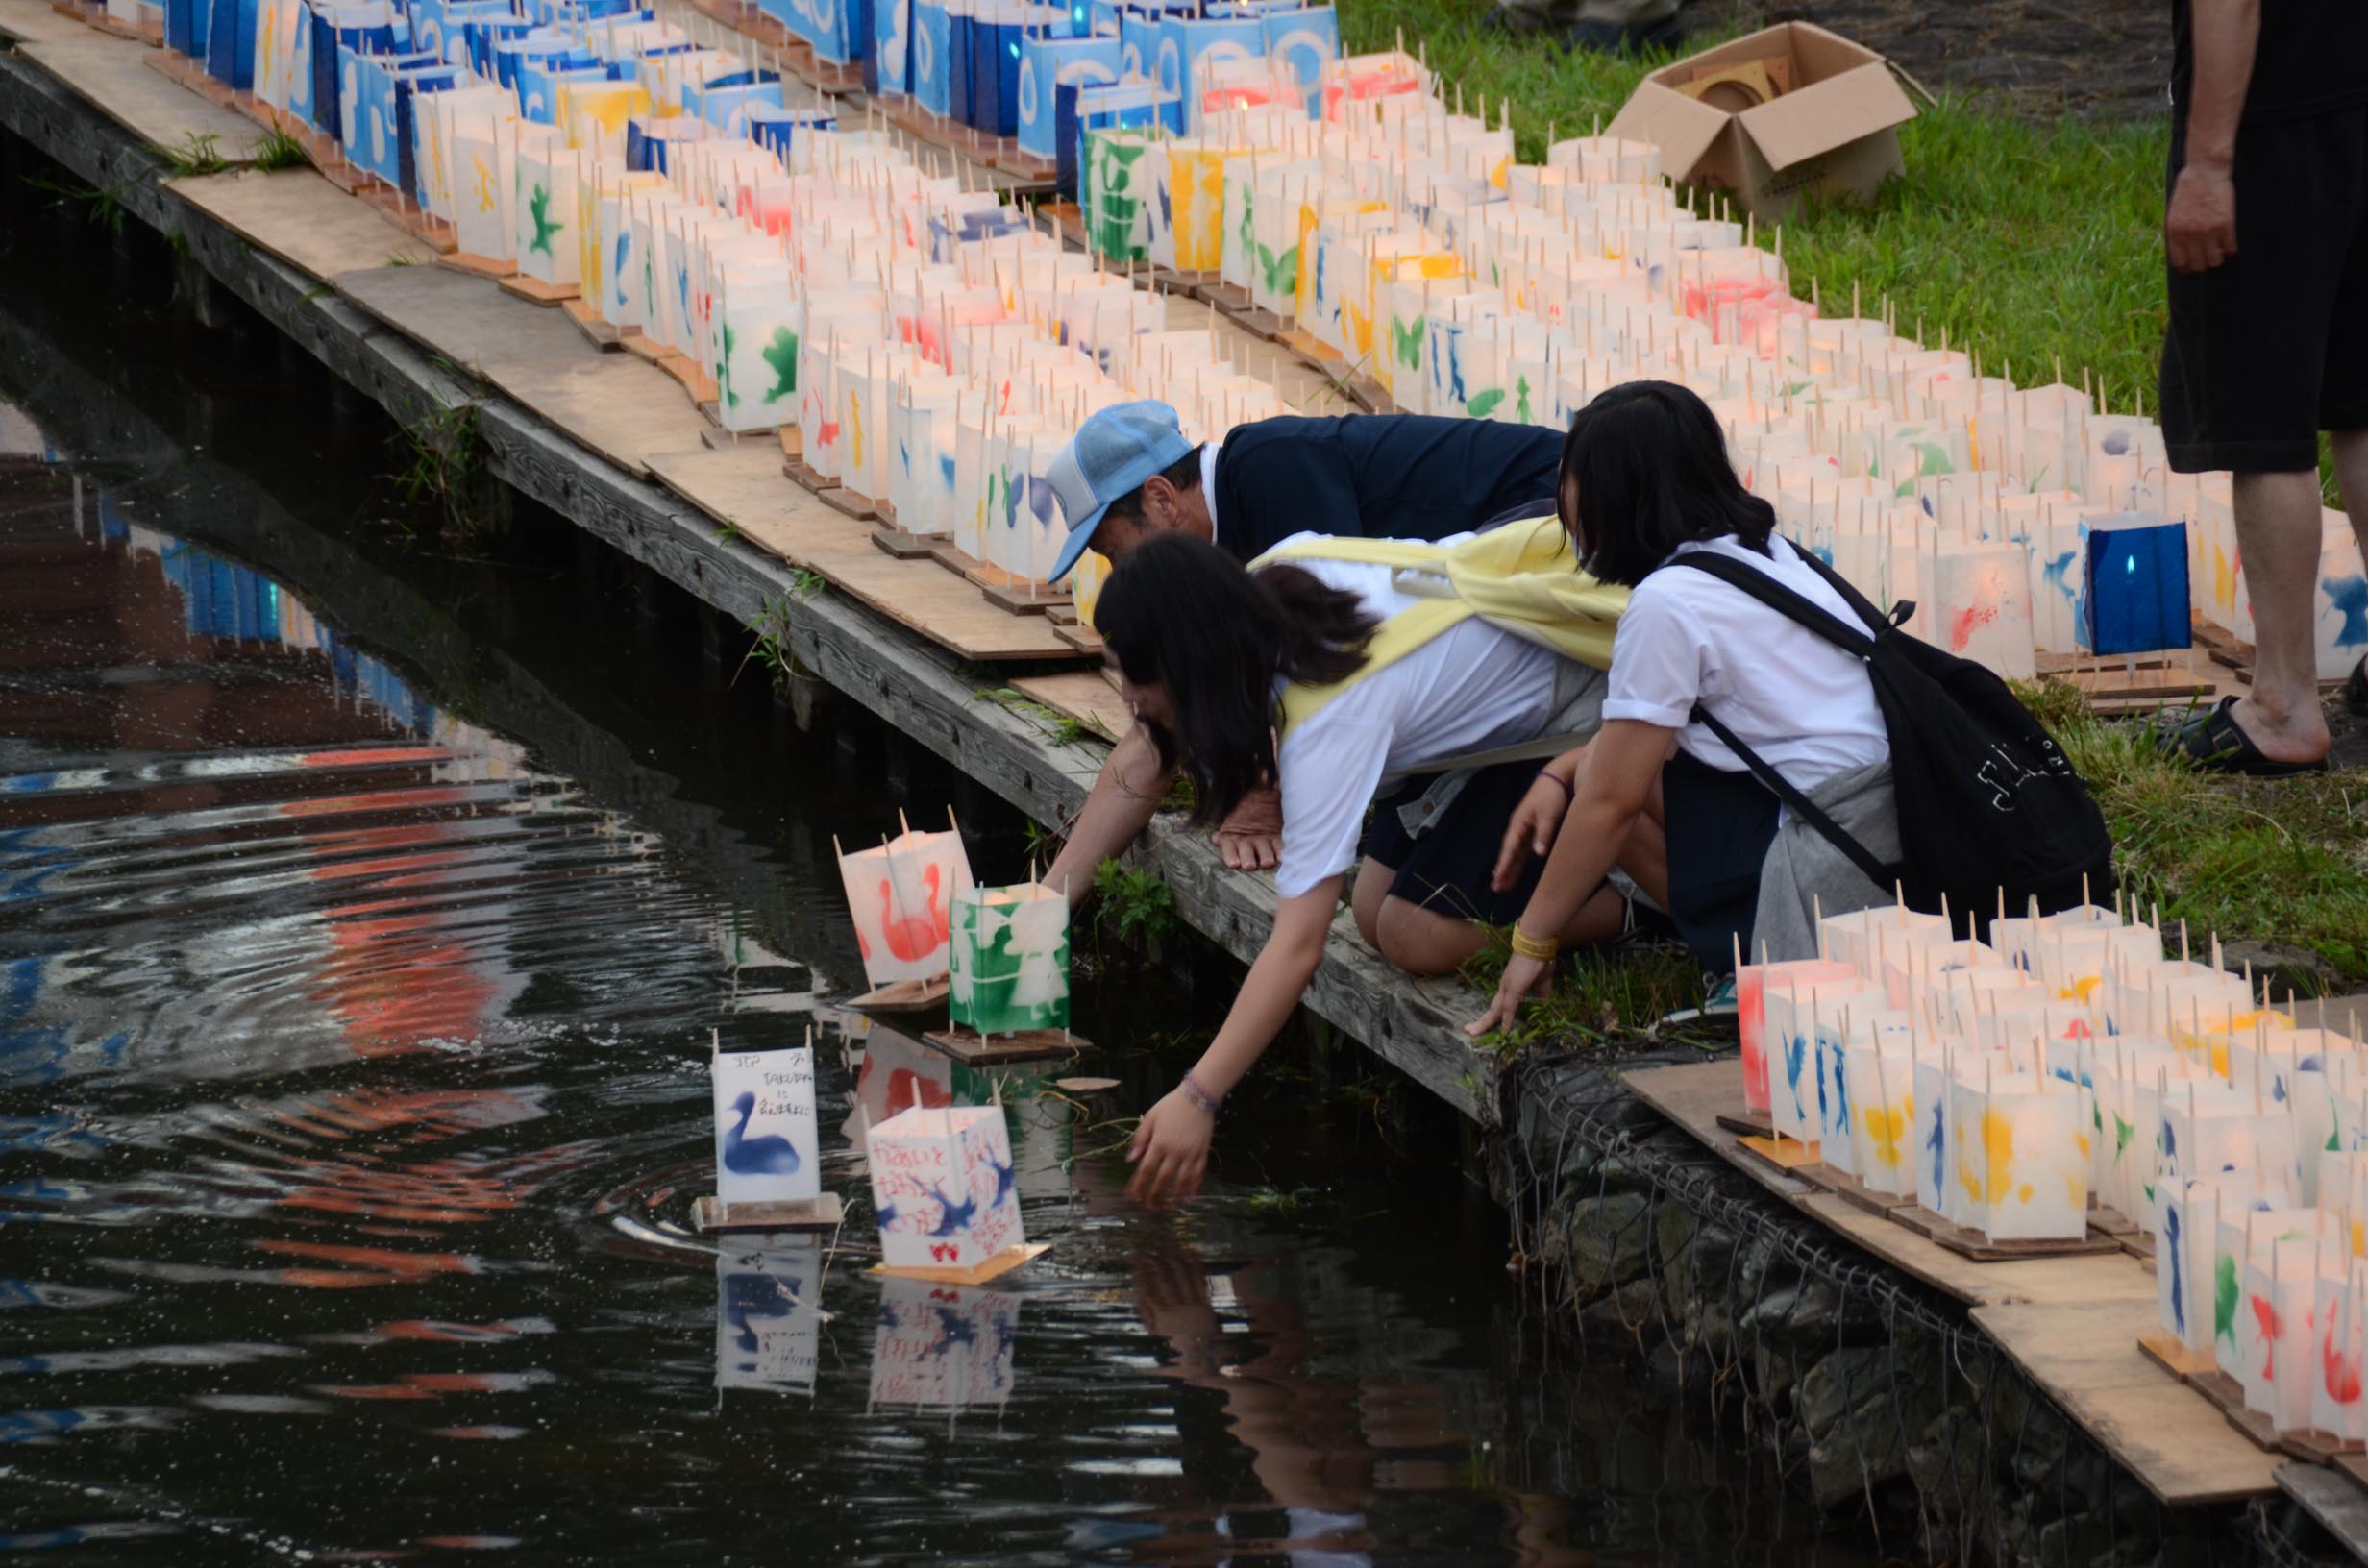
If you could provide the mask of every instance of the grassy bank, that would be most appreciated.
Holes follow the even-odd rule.
[[[1887,295],[1904,329],[1980,352],[1986,369],[2005,365],[2026,385],[2048,381],[2059,358],[2073,381],[2092,368],[2112,409],[2152,408],[2162,321],[2161,197],[2168,123],[2038,125],[1946,93],[1901,131],[1906,171],[1871,207],[1818,210],[1785,226],[1785,253],[1798,293],[1819,285],[1829,314],[1845,314],[1854,283],[1869,314]],[[1451,97],[1460,84],[1470,110],[1485,97],[1492,122],[1508,99],[1521,157],[1542,159],[1550,133],[1567,136],[1614,116],[1640,76],[1668,58],[1622,59],[1584,53],[1566,56],[1543,40],[1517,40],[1481,27],[1487,0],[1366,0],[1343,10],[1344,48],[1386,49],[1402,34],[1410,50],[1420,44]]]

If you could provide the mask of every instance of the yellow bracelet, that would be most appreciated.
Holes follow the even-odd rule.
[[[1517,923],[1510,931],[1510,943],[1512,950],[1517,956],[1543,963],[1552,963],[1559,954],[1559,941],[1552,939],[1530,938]]]

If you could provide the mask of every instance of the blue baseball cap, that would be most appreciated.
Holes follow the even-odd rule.
[[[1106,407],[1090,416],[1053,459],[1045,476],[1060,504],[1069,530],[1048,580],[1057,581],[1069,575],[1086,550],[1111,503],[1139,489],[1146,480],[1196,450],[1181,432],[1175,409],[1161,401],[1144,400]]]

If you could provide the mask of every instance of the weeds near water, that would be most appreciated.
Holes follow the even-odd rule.
[[[1073,745],[1089,738],[1102,738],[1086,723],[1029,697],[1015,688],[1006,686],[974,690],[974,698],[992,701],[1011,712],[1038,723],[1054,745]]]
[[[761,600],[757,617],[743,624],[753,639],[733,675],[733,683],[751,661],[756,662],[768,672],[770,684],[775,693],[786,692],[793,677],[802,672],[789,645],[790,627],[789,599],[770,595]]]
[[[433,505],[442,519],[444,532],[465,535],[472,530],[471,504],[485,472],[485,444],[476,419],[479,399],[473,396],[456,404],[434,405],[401,429],[410,451],[410,464],[390,477],[398,494],[410,506]]]
[[[1122,941],[1137,945],[1162,940],[1181,929],[1172,890],[1154,871],[1127,869],[1115,860],[1104,860],[1095,872],[1094,889],[1102,901],[1102,919],[1115,930]]]
[[[221,156],[218,148],[219,135],[189,132],[179,146],[155,148],[157,155],[163,159],[172,178],[181,179],[205,177],[226,172],[234,167],[233,161]]]
[[[308,166],[310,160],[303,145],[297,138],[284,131],[275,128],[267,131],[257,145],[251,162],[254,168],[267,172]]]
[[[126,209],[122,203],[123,193],[138,181],[130,179],[106,186],[65,184],[36,176],[24,176],[25,182],[32,188],[53,194],[59,198],[58,206],[72,203],[83,208],[86,220],[117,236],[122,234]]]

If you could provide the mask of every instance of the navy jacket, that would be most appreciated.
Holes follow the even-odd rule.
[[[1431,540],[1472,529],[1517,507],[1535,502],[1539,516],[1554,509],[1563,436],[1551,429],[1478,419],[1404,415],[1354,415],[1339,417],[1277,417],[1243,426],[1227,435],[1216,462],[1214,510],[1218,545],[1246,563],[1294,533]]]

